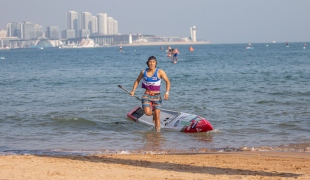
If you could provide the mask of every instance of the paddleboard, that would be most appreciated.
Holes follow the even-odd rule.
[[[162,109],[160,114],[161,124],[161,130],[176,131],[190,133],[205,132],[213,130],[213,128],[210,122],[204,118],[199,116],[187,113],[168,110]],[[148,116],[144,114],[144,110],[140,107],[139,106],[134,108],[134,109],[127,113],[127,117],[136,122],[151,126],[154,126],[153,120],[153,116]]]

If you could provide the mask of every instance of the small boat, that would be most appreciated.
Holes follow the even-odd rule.
[[[304,44],[303,49],[306,49],[306,44]]]
[[[246,48],[247,49],[254,49],[251,44],[250,42]]]
[[[87,38],[82,38],[82,39],[78,45],[78,48],[94,48],[96,46],[94,40],[89,38],[89,36],[85,37]]]
[[[71,44],[63,45],[58,48],[76,48],[79,46],[73,43]]]
[[[289,47],[289,45],[287,41],[286,42],[286,47]]]
[[[199,116],[187,113],[168,110],[162,109],[160,114],[161,124],[161,129],[164,130],[171,131],[175,131],[189,133],[205,132],[214,130],[210,122],[204,118]],[[148,116],[144,114],[144,109],[143,111],[142,107],[138,106],[139,107],[136,107],[128,113],[127,112],[127,117],[133,121],[154,127],[153,118],[153,116]]]
[[[4,59],[6,58],[1,56],[0,59],[2,60],[6,60]]]

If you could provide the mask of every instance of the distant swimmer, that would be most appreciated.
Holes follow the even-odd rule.
[[[168,53],[172,48],[169,46],[167,46],[167,48],[166,52]]]
[[[191,45],[189,49],[190,52],[194,51],[194,49]]]
[[[119,52],[122,52],[123,50],[121,45],[119,48]]]
[[[160,50],[163,51],[165,49],[162,47],[160,47]]]
[[[167,46],[167,51],[166,49],[167,55],[167,57],[171,57],[172,55],[172,53],[173,49],[169,46]]]
[[[175,65],[177,63],[178,59],[178,57],[177,57],[179,53],[178,49],[173,49],[172,54],[172,61]]]

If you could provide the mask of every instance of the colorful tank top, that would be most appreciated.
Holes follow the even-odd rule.
[[[160,91],[160,88],[161,80],[162,79],[158,78],[158,69],[157,67],[153,75],[154,76],[149,77],[147,76],[147,72],[148,68],[146,68],[143,75],[142,84],[142,88],[144,88],[151,91]]]

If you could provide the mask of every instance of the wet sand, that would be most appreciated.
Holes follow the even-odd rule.
[[[15,179],[67,179],[71,180],[84,179],[148,179],[152,180],[165,179],[218,179],[277,179],[310,179],[310,153],[272,152],[234,152],[232,153],[214,153],[192,154],[166,154],[162,155],[142,154],[120,155],[115,154],[109,155],[100,155],[82,156],[74,155],[60,156],[38,155],[12,155],[0,156],[0,180]]]

